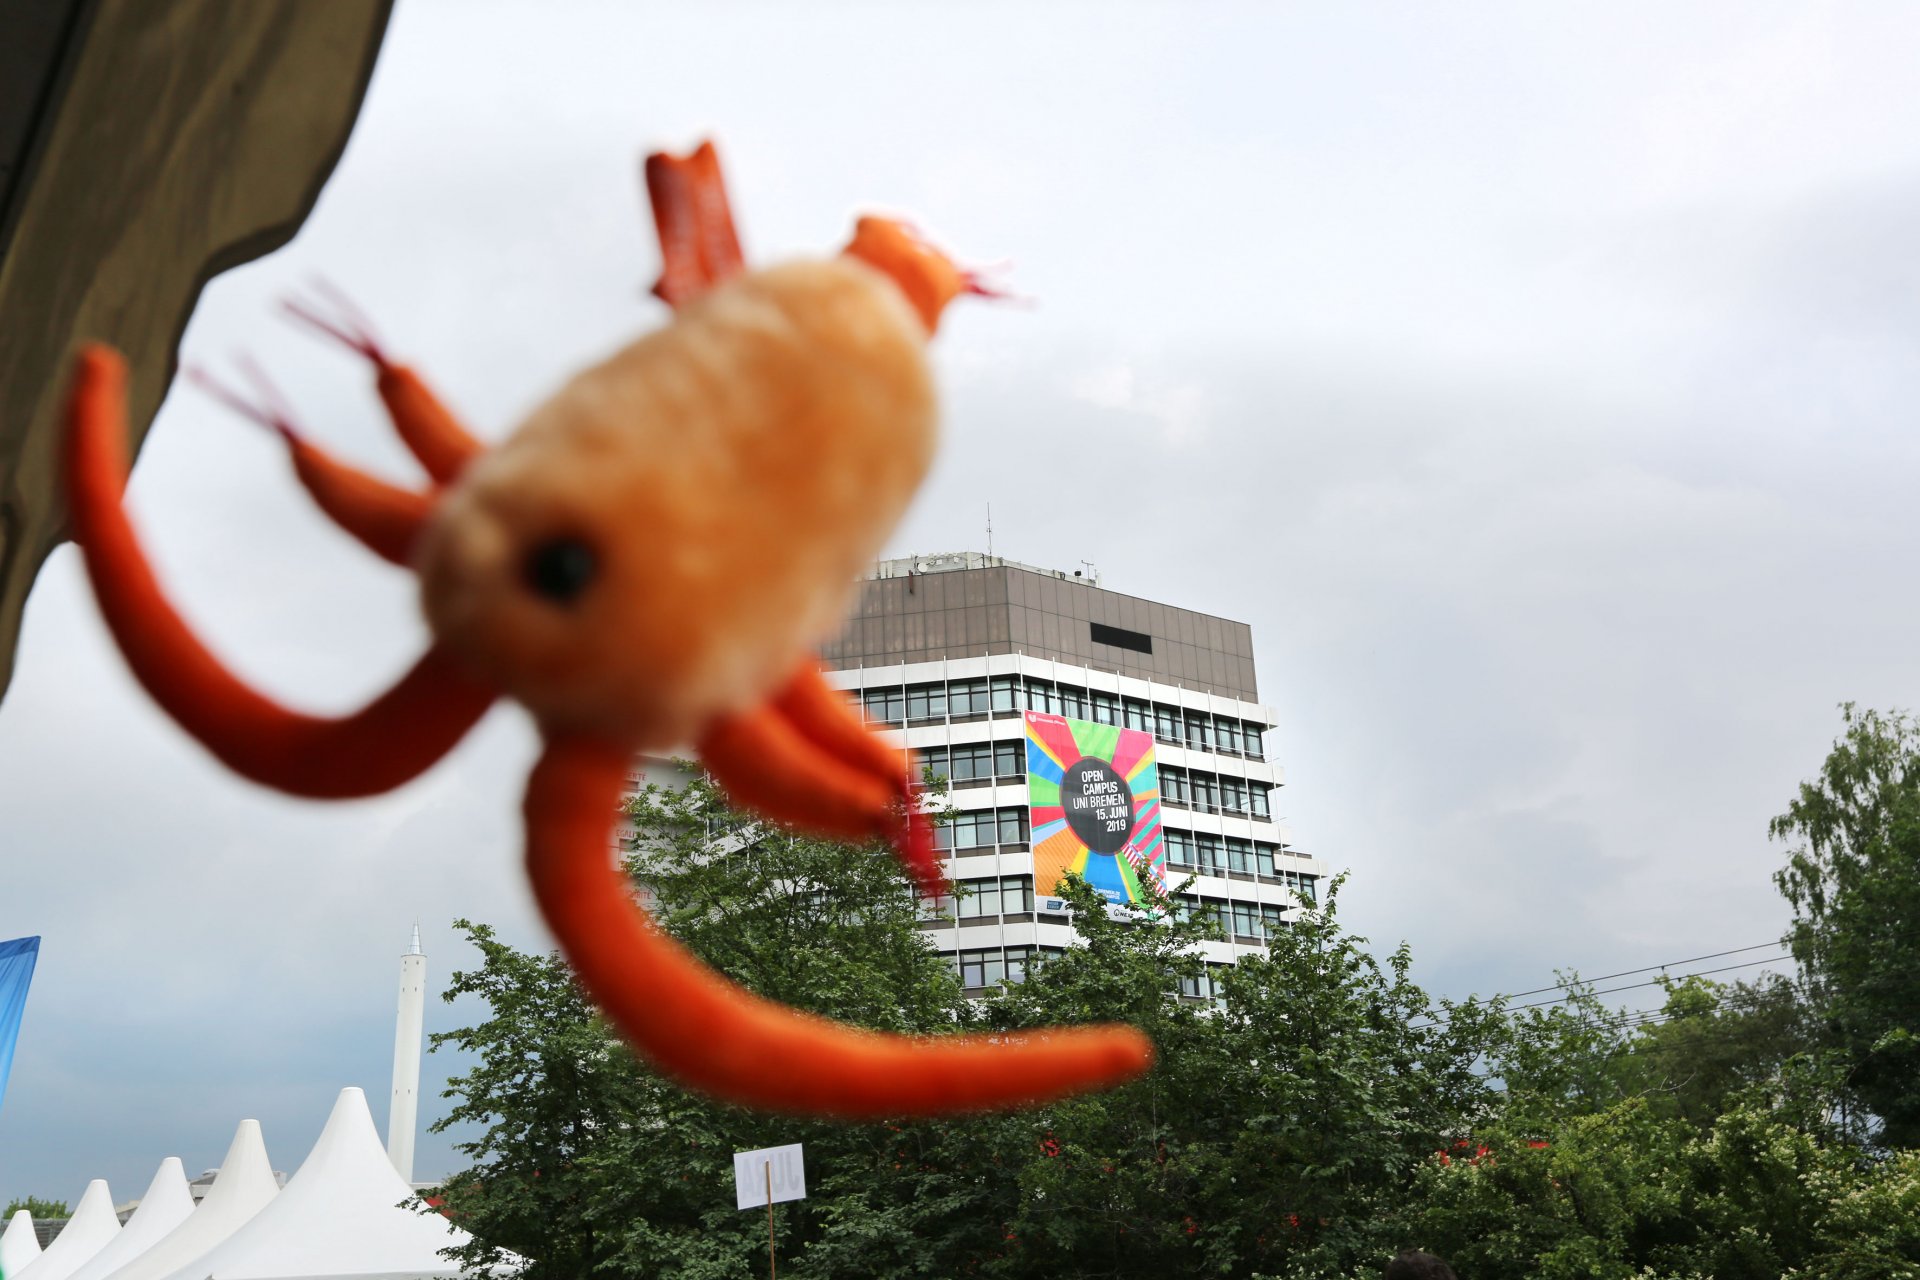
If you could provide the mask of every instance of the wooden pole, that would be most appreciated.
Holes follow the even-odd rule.
[[[777,1274],[774,1247],[774,1219],[771,1183],[771,1163],[769,1159],[764,1164],[766,1180],[769,1241],[769,1264],[770,1280],[777,1280]]]

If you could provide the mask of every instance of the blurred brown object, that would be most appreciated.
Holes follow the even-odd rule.
[[[303,223],[337,162],[358,113],[387,24],[392,0],[169,0],[0,0],[0,696],[10,680],[20,615],[39,564],[65,534],[65,514],[58,497],[56,434],[71,357],[82,340],[107,341],[125,352],[131,367],[131,429],[138,447],[173,375],[177,342],[207,280],[285,244]]]

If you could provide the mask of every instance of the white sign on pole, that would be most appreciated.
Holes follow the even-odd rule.
[[[806,1198],[802,1144],[791,1144],[786,1146],[734,1153],[734,1166],[736,1181],[737,1209],[744,1210],[764,1207],[770,1204]]]

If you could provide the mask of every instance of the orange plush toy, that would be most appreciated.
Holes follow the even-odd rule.
[[[712,145],[683,158],[651,155],[645,171],[665,258],[657,293],[678,311],[675,321],[572,379],[496,449],[482,450],[410,370],[391,362],[359,321],[290,308],[368,357],[394,425],[433,482],[427,491],[402,490],[340,464],[297,435],[284,412],[229,400],[285,435],[300,480],[328,515],[382,557],[417,570],[434,645],[385,696],[337,721],[296,714],[247,688],[204,649],[164,596],[120,504],[126,474],[123,361],[105,347],[82,352],[70,401],[67,482],[74,529],[105,617],[137,677],[162,706],[224,763],[261,784],[309,797],[365,797],[404,784],[444,755],[503,692],[533,713],[546,742],[525,799],[528,868],[540,908],[585,987],[644,1056],[687,1085],[748,1106],[843,1117],[937,1114],[1037,1102],[1135,1077],[1152,1063],[1151,1045],[1133,1028],[1100,1027],[1021,1035],[902,1038],[848,1028],[756,998],[706,968],[644,917],[607,848],[634,754],[691,742],[734,800],[774,819],[831,837],[890,837],[923,887],[942,878],[901,751],[870,734],[811,661],[812,647],[840,624],[857,574],[872,559],[923,477],[935,446],[936,398],[924,347],[948,301],[979,286],[899,223],[867,217],[841,256],[745,273]]]

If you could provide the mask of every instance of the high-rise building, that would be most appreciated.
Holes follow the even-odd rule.
[[[1178,909],[1214,915],[1227,939],[1205,945],[1205,959],[1220,966],[1264,947],[1267,937],[1313,899],[1325,865],[1290,848],[1273,804],[1283,776],[1265,750],[1275,714],[1258,700],[1249,625],[1103,589],[1091,567],[1074,572],[1039,569],[975,552],[882,561],[862,585],[852,621],[822,652],[831,682],[857,700],[871,724],[899,731],[925,764],[948,780],[955,819],[938,830],[949,873],[964,889],[956,898],[928,903],[922,926],[971,991],[1023,979],[1035,961],[1072,943],[1072,923],[1054,889],[1066,869],[1082,874],[1105,893],[1115,910],[1127,910],[1145,877],[1175,891]],[[1198,999],[1213,995],[1210,976],[1184,994]]]

